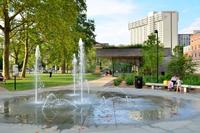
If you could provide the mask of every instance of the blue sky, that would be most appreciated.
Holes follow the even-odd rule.
[[[130,34],[128,30],[128,22],[131,22],[144,17],[150,12],[153,11],[164,11],[169,10],[178,11],[179,15],[179,33],[191,33],[193,29],[194,30],[200,30],[200,10],[199,6],[200,4],[200,0],[87,0],[87,7],[88,13],[87,11],[88,17],[89,19],[93,19],[95,20],[96,30],[96,40],[99,42],[113,44],[117,45],[118,44],[129,44],[130,40]]]

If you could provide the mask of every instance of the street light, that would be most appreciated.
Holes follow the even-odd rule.
[[[156,37],[157,49],[157,82],[158,84],[158,80],[159,66],[159,50],[158,37],[158,30],[154,30],[155,35],[156,33]]]

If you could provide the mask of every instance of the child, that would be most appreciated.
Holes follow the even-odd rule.
[[[182,82],[178,76],[177,81],[177,87],[176,92],[178,92],[180,90],[181,93],[181,84]]]
[[[170,81],[168,81],[168,90],[171,91],[173,87],[173,83],[170,79]]]

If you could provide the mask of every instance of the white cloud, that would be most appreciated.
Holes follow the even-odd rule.
[[[136,4],[131,0],[87,0],[87,15],[91,18],[95,20],[96,30],[96,41],[99,42],[113,44],[129,44],[130,36],[130,34],[128,30],[128,22],[134,18],[130,18],[135,12],[137,8]]]
[[[192,24],[185,28],[180,31],[180,33],[193,33],[193,30],[200,30],[200,18],[197,18]]]
[[[96,27],[96,31],[97,35],[96,40],[99,42],[104,42],[106,43],[118,45],[119,44],[127,44],[129,43],[130,35],[128,29],[128,23],[129,22],[121,20],[123,21],[106,22],[108,23],[104,24],[103,24]]]
[[[137,7],[132,5],[131,5],[129,1],[115,0],[87,0],[87,8],[88,16],[99,16],[119,14],[125,14],[129,13]]]

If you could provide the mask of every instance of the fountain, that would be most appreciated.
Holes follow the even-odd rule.
[[[3,111],[0,116],[0,121],[6,123],[20,123],[25,124],[38,125],[50,127],[58,126],[61,130],[66,129],[74,128],[76,125],[81,126],[81,131],[85,127],[95,127],[109,125],[115,125],[116,127],[119,125],[127,125],[132,124],[135,126],[136,124],[140,125],[169,120],[180,119],[184,119],[192,117],[200,113],[200,106],[195,106],[194,101],[191,100],[181,99],[178,95],[175,99],[173,95],[167,99],[164,95],[159,96],[155,96],[147,95],[148,92],[144,92],[140,94],[134,93],[136,92],[128,93],[124,90],[120,89],[116,89],[111,92],[111,89],[107,88],[97,91],[89,91],[89,86],[88,82],[84,78],[84,49],[82,40],[80,38],[79,43],[79,60],[77,61],[75,54],[73,55],[73,59],[72,63],[74,67],[73,70],[73,79],[74,83],[73,90],[59,90],[61,91],[43,92],[46,97],[42,104],[30,104],[30,101],[33,101],[34,96],[25,96],[9,98],[2,100],[3,105],[0,106],[0,111]],[[40,88],[39,65],[40,67],[40,55],[39,46],[36,47],[35,57],[36,59],[34,76],[35,74],[35,103],[39,103],[38,96],[38,88]],[[80,87],[76,85],[78,79],[75,75],[79,75]],[[77,62],[79,61],[79,74],[77,74]],[[80,88],[80,97],[75,93]],[[200,101],[196,101],[196,105],[200,105]],[[87,92],[83,91],[84,87]],[[68,94],[75,94],[73,95],[66,95]],[[74,96],[77,95],[78,97]]]
[[[76,69],[77,61],[75,54],[73,54],[73,58],[72,62],[73,66],[73,79],[74,87],[73,85],[74,95],[76,95],[76,77],[77,73],[76,75],[77,71]]]
[[[85,80],[85,85],[87,89],[88,95],[90,92],[90,87],[88,81],[89,80]]]
[[[81,103],[83,103],[83,76],[85,71],[84,68],[84,49],[82,40],[80,37],[79,44],[79,78],[80,82],[81,96]]]
[[[39,68],[40,58],[40,54],[39,45],[37,45],[35,53],[35,68],[34,72],[35,78],[35,103],[38,103],[38,87],[39,73]]]

